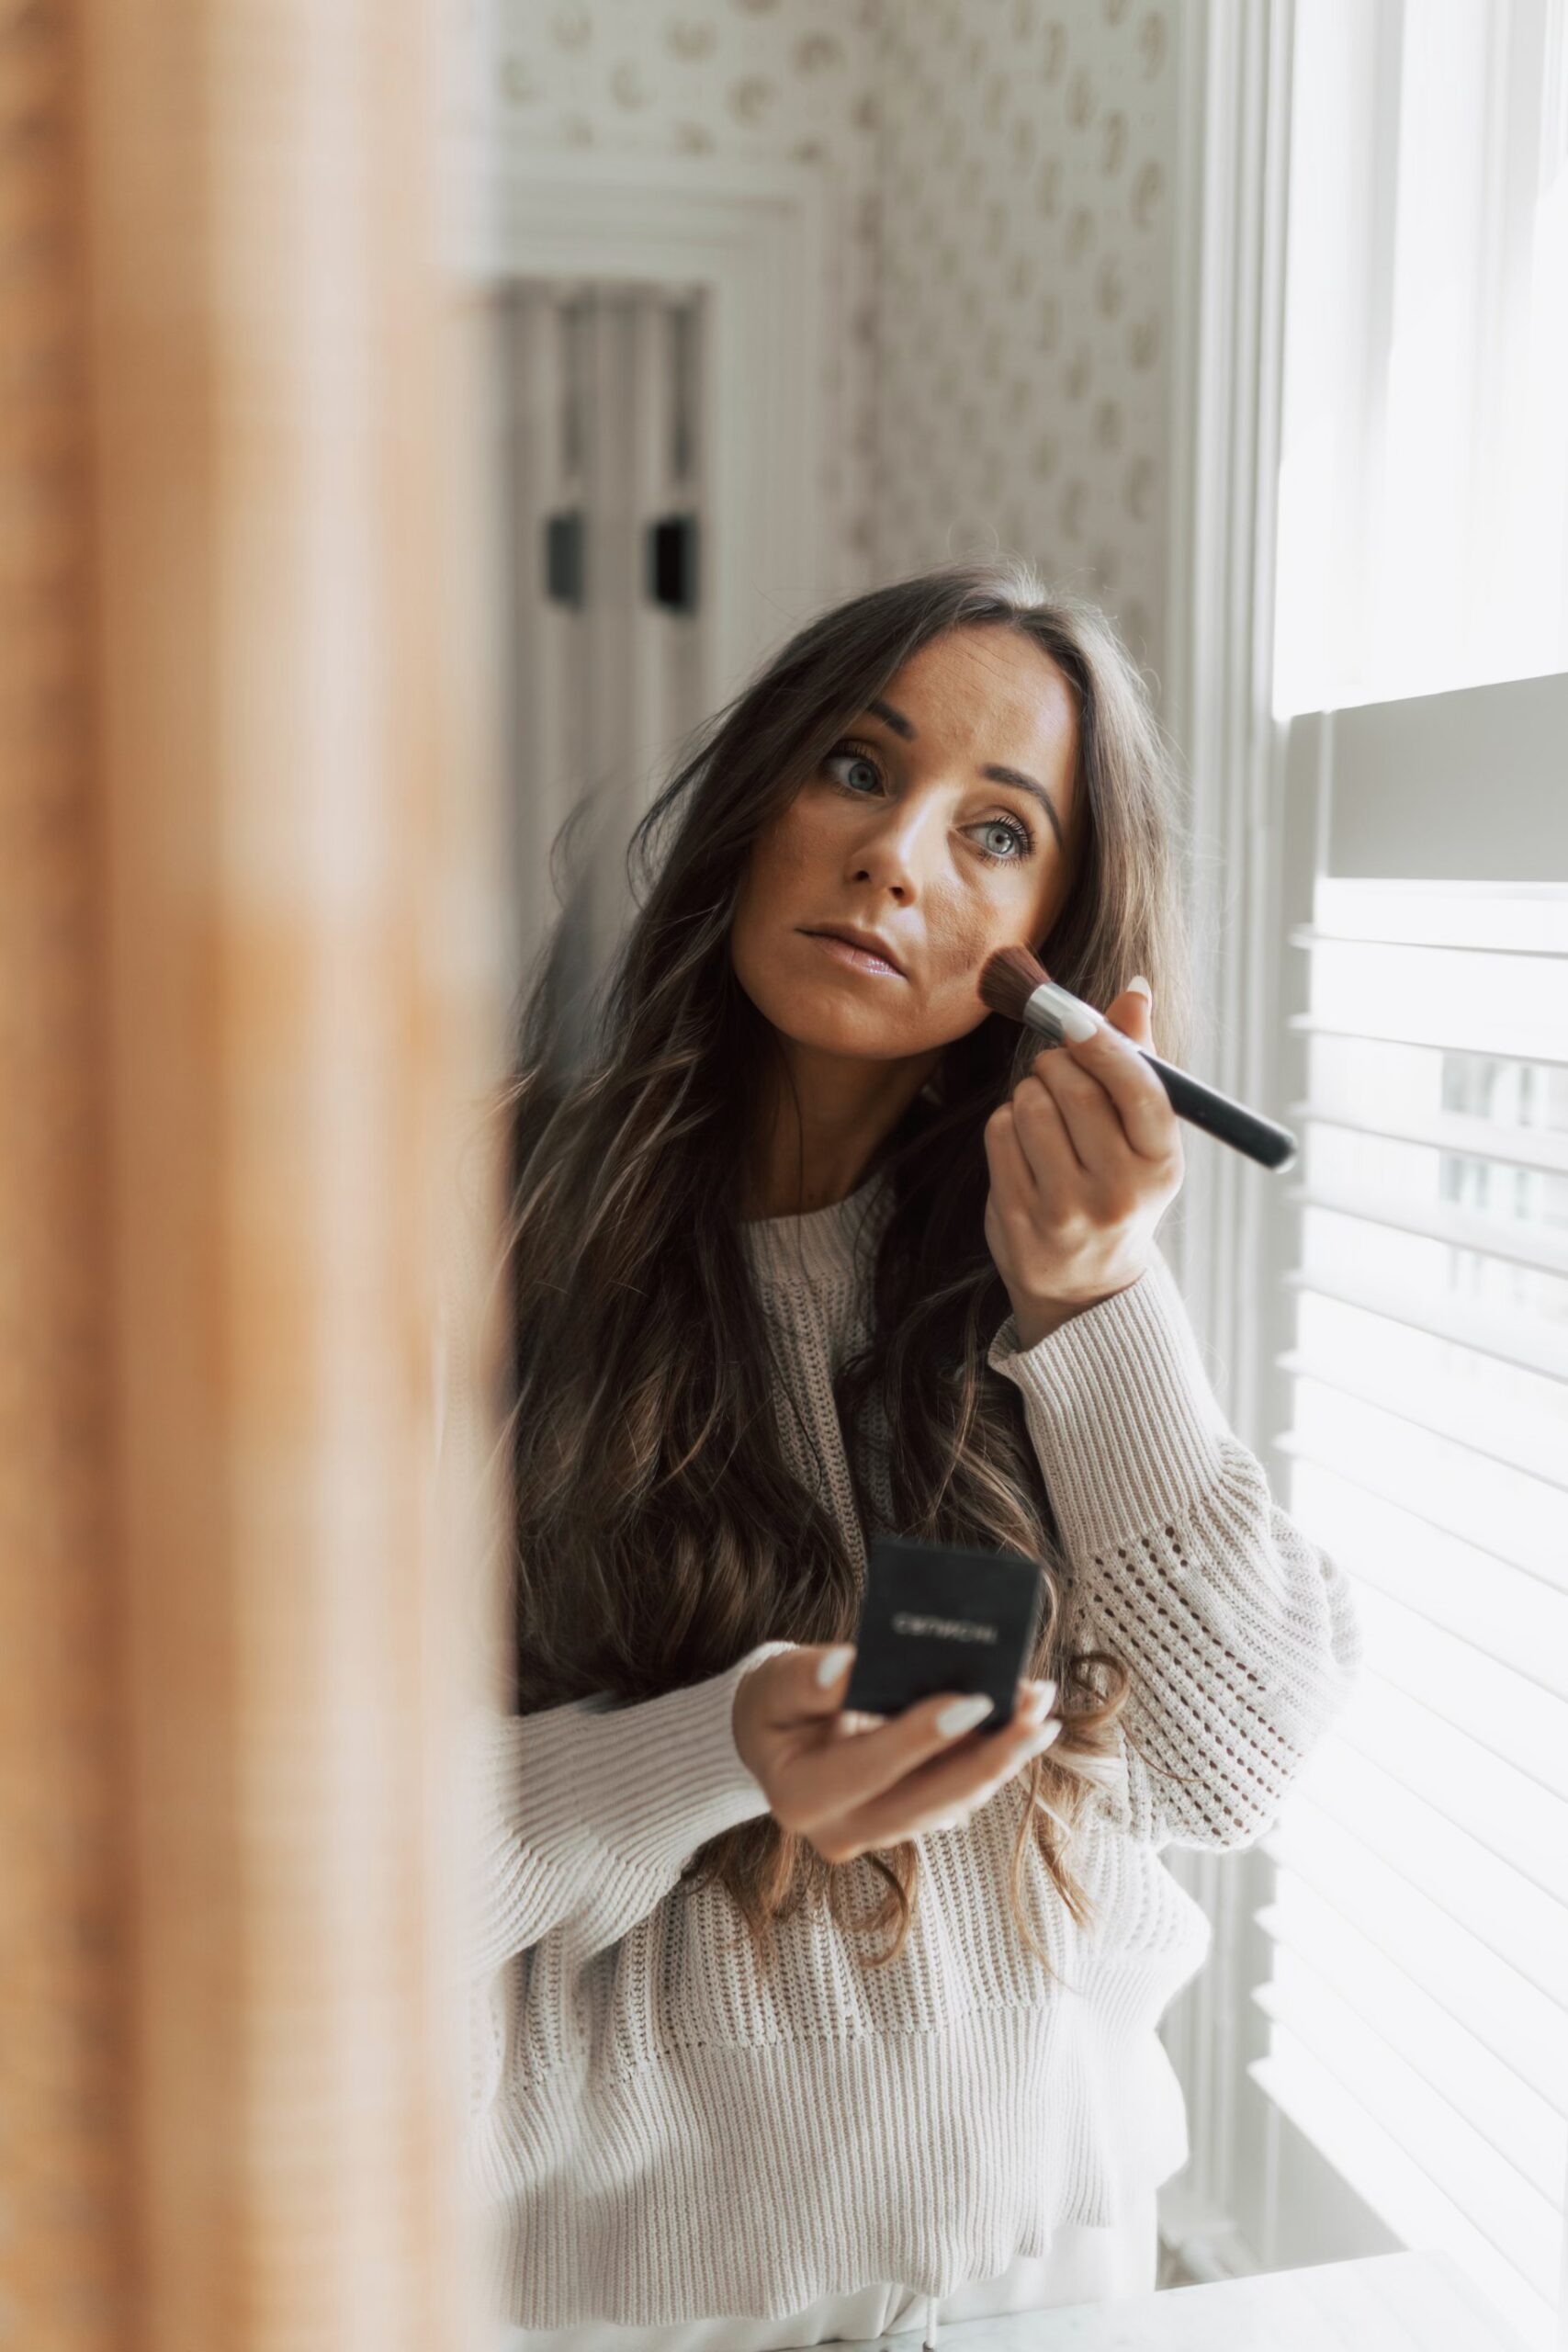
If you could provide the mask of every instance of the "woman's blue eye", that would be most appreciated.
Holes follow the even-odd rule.
[[[1010,820],[987,820],[985,823],[985,830],[1001,832],[1018,843],[1018,848],[1006,855],[991,851],[982,851],[981,855],[1002,862],[1017,862],[1028,854],[1032,846],[1032,841],[1022,826]]]
[[[869,769],[877,781],[881,781],[880,771],[874,761],[863,753],[850,753],[847,747],[839,747],[826,754],[824,765],[834,759],[842,756],[849,756],[852,760],[852,765]]]
[[[986,819],[976,830],[1003,834],[1014,842],[1014,848],[1005,853],[982,847],[977,854],[987,863],[1020,862],[1031,854],[1034,846],[1033,835],[1021,820],[1010,818]],[[825,754],[822,764],[825,770],[837,758],[849,758],[852,766],[869,769],[880,786],[882,774],[879,764],[868,751],[853,743],[840,741]],[[856,786],[846,785],[844,788],[856,793]]]

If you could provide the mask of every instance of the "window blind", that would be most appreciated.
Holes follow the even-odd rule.
[[[1304,1098],[1289,1106],[1302,1136],[1292,1344],[1276,1360],[1289,1377],[1285,1506],[1356,1577],[1366,1645],[1361,1682],[1264,1844],[1279,1867],[1274,1896],[1257,1916],[1272,1943],[1272,1973],[1253,1996],[1269,2020],[1269,2050],[1248,2071],[1377,2213],[1407,2243],[1445,2246],[1529,2344],[1554,2344],[1562,2293],[1568,2162],[1568,886],[1371,880],[1319,874],[1310,922],[1291,935],[1307,959]]]

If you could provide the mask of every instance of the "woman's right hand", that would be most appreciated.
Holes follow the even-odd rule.
[[[939,1719],[964,1702],[964,1693],[936,1694],[889,1718],[843,1712],[840,1699],[854,1654],[852,1646],[801,1645],[773,1655],[742,1676],[733,1702],[733,1728],[738,1753],[768,1796],[770,1810],[783,1826],[804,1835],[826,1860],[836,1863],[927,1832],[959,1826],[1062,1731],[1061,1720],[1046,1713],[1055,1695],[1055,1683],[1020,1682],[1011,1723],[1000,1730],[939,1728]],[[829,1659],[837,1664],[824,1685],[818,1673]]]

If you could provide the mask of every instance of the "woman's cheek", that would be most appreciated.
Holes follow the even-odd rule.
[[[984,1017],[986,1010],[978,995],[978,976],[992,950],[1015,935],[1007,924],[998,924],[994,910],[960,910],[948,923],[939,940],[932,940],[933,963],[943,974],[942,1000],[955,1010],[961,1006],[974,1017],[964,1025],[975,1026],[975,1018]]]

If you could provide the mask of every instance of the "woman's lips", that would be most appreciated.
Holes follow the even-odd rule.
[[[901,977],[894,966],[871,951],[854,945],[835,936],[818,933],[805,933],[806,936],[838,960],[852,967],[882,976]]]

